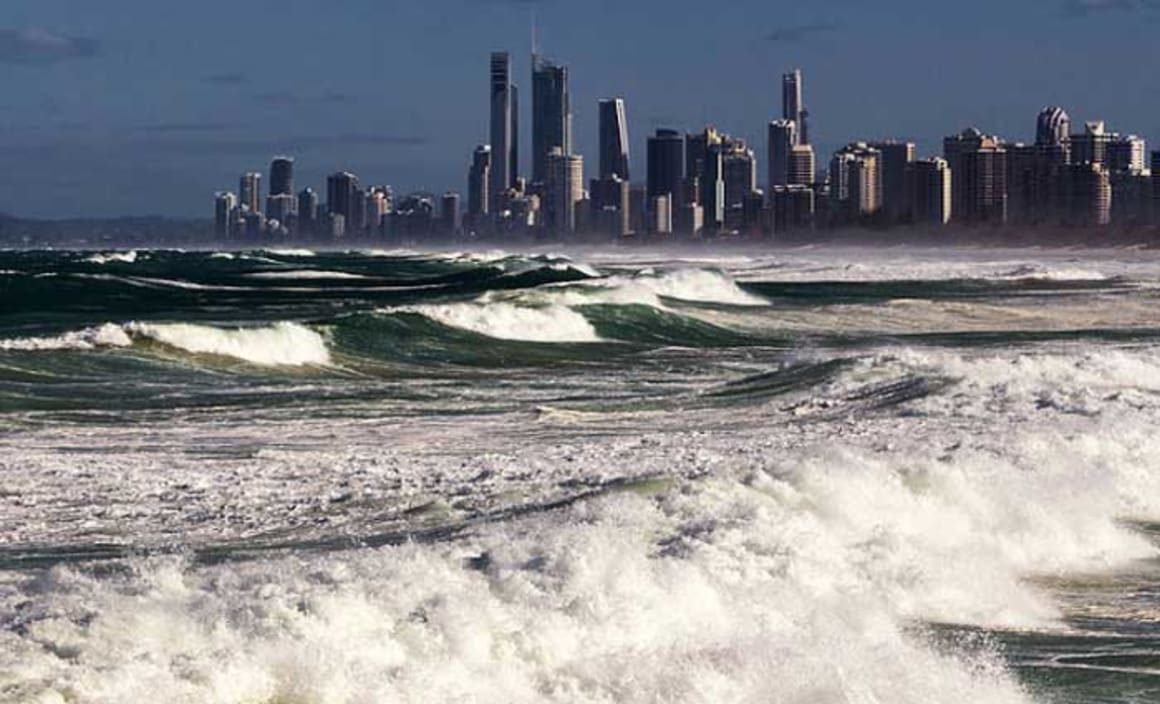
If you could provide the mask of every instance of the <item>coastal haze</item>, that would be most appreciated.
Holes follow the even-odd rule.
[[[899,2],[863,6],[741,2],[712,14],[696,3],[440,2],[409,6],[365,2],[172,5],[126,0],[117,10],[55,0],[9,0],[0,34],[0,64],[20,100],[1,105],[0,248],[0,703],[354,704],[376,702],[679,702],[1079,704],[1160,702],[1160,295],[1160,155],[1147,148],[1160,106],[1148,85],[1160,12],[1152,2],[1074,0],[1031,7],[975,2],[970,11]]]

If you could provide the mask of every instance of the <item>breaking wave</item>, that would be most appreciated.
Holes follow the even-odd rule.
[[[535,342],[564,343],[599,342],[600,338],[592,324],[580,313],[563,306],[528,307],[502,302],[473,302],[454,304],[418,306],[413,308],[382,311],[387,313],[410,312],[418,313],[441,324],[477,333],[492,338]]]
[[[328,365],[332,358],[322,335],[298,323],[281,322],[265,327],[225,329],[204,325],[180,323],[154,323],[132,322],[123,325],[109,324],[53,336],[0,340],[0,351],[19,351],[93,350],[99,348],[132,346],[134,339],[145,339],[191,353],[229,357],[262,366]]]

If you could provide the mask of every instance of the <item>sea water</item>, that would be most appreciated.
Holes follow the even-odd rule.
[[[401,702],[586,702],[987,703],[1160,701],[1160,253],[1141,251],[796,249],[716,252],[703,248],[676,252],[618,249],[568,252],[260,251],[0,252],[0,700],[16,702],[203,702],[283,704]]]

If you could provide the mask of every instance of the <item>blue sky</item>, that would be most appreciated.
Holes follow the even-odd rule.
[[[397,191],[462,189],[471,148],[487,138],[487,53],[498,48],[514,52],[518,82],[527,87],[530,15],[535,7],[543,52],[571,67],[577,149],[595,159],[597,98],[616,95],[627,98],[635,174],[643,174],[644,137],[659,125],[692,130],[708,123],[753,142],[760,156],[764,151],[764,125],[780,112],[780,72],[798,65],[806,71],[806,102],[820,159],[848,140],[890,137],[914,138],[921,154],[937,152],[941,138],[971,123],[1012,140],[1030,140],[1037,111],[1046,104],[1063,104],[1074,120],[1105,119],[1113,129],[1160,140],[1160,95],[1153,76],[1160,65],[1160,0],[985,0],[969,3],[911,0],[799,2],[733,0],[720,2],[615,0],[428,0],[418,4],[383,0],[274,0],[174,2],[151,0],[5,0],[0,26],[0,210],[27,216],[151,214],[206,216],[214,189],[235,188],[238,172],[266,169],[270,156],[284,152],[298,157],[298,185],[321,185],[326,172],[352,169],[367,183],[391,183]],[[524,101],[524,159],[529,152],[528,95]]]

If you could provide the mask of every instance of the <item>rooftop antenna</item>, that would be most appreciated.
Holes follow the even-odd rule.
[[[536,9],[533,5],[531,9],[531,52],[533,57],[538,56],[537,18],[536,13]]]

